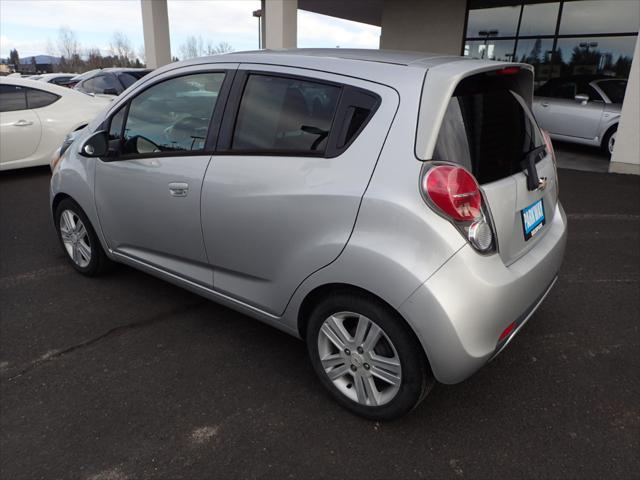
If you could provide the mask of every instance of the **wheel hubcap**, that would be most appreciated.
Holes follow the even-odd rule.
[[[62,212],[60,220],[60,233],[64,247],[72,261],[77,265],[82,268],[86,267],[91,262],[91,246],[88,233],[83,223],[76,213],[70,210],[66,210]]]
[[[614,132],[610,137],[608,143],[608,147],[609,153],[613,153],[614,147],[615,146],[616,134],[618,132]]]
[[[351,312],[340,312],[326,318],[318,334],[318,349],[321,362],[326,375],[343,395],[362,405],[369,406],[378,406],[386,404],[397,395],[402,379],[402,374],[399,356],[393,344],[382,328],[365,316]]]

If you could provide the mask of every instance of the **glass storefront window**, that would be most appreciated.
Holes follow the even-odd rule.
[[[559,5],[559,2],[552,2],[554,3],[525,4],[524,8],[519,32],[519,36],[555,35]]]
[[[469,11],[466,37],[484,37],[480,32],[496,31],[498,36],[515,36],[516,34],[519,16],[521,7],[519,6],[512,6],[492,8],[474,9]]]
[[[542,39],[519,39],[516,50],[515,61],[526,63],[533,65],[535,75],[534,82],[536,87],[543,82],[551,78],[559,75],[560,71],[558,66],[552,68],[551,63],[553,43],[553,39]]]
[[[466,41],[465,46],[464,55],[473,57],[473,58],[503,61],[512,61],[515,40],[493,40],[489,39],[486,43],[482,40],[472,41]]]
[[[628,78],[640,23],[640,0],[567,0],[563,2],[546,0],[469,0],[468,23],[464,55],[482,59],[523,62],[534,66],[536,88],[553,78],[575,75],[599,75],[614,78]],[[561,22],[556,36],[559,17]]]
[[[636,32],[640,29],[640,2],[636,0],[576,0],[564,2],[560,30],[560,34],[566,35],[571,34]]]
[[[596,37],[564,38],[558,39],[556,54],[562,70],[561,75],[592,74],[600,74],[626,78],[629,74],[637,36],[625,36],[623,37]]]

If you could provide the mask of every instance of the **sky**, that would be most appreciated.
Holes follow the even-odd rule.
[[[76,35],[83,48],[98,48],[105,54],[109,54],[109,43],[114,31],[120,31],[128,37],[135,52],[143,51],[143,41],[141,6],[139,0],[0,0],[0,57],[7,58],[11,49],[17,49],[21,58],[41,54],[56,54],[55,48],[59,27],[68,26]],[[236,51],[258,49],[258,21],[251,13],[260,8],[260,1],[250,0],[168,0],[168,13],[172,55],[180,57],[180,47],[189,35],[202,36],[204,44],[226,42]],[[380,27],[343,20],[299,10],[298,15],[298,47],[379,48]]]

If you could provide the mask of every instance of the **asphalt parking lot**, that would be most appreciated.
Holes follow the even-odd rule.
[[[0,478],[33,479],[244,478],[381,478],[637,478],[640,467],[640,177],[560,170],[561,198],[569,215],[570,229],[566,259],[558,283],[542,307],[504,353],[470,379],[456,386],[438,386],[418,409],[400,421],[382,424],[365,421],[346,412],[331,400],[314,377],[303,343],[246,317],[124,266],[99,279],[84,279],[67,264],[50,224],[48,210],[48,169],[42,168],[0,174]]]

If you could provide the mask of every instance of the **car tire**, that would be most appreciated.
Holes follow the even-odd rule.
[[[609,156],[613,155],[613,149],[615,144],[617,128],[617,124],[608,130],[604,136],[601,145],[601,149],[603,153]]]
[[[57,205],[54,216],[57,235],[66,257],[77,271],[87,276],[96,276],[108,270],[112,263],[107,257],[93,228],[87,216],[80,206],[70,198],[66,198]]]
[[[418,340],[403,319],[391,308],[379,300],[363,295],[347,292],[335,294],[319,302],[312,311],[308,320],[306,335],[307,348],[314,369],[320,380],[338,403],[353,413],[372,420],[392,420],[407,414],[421,402],[431,389],[435,381],[424,352]],[[361,327],[364,334],[358,333]],[[376,334],[380,339],[374,341]]]

